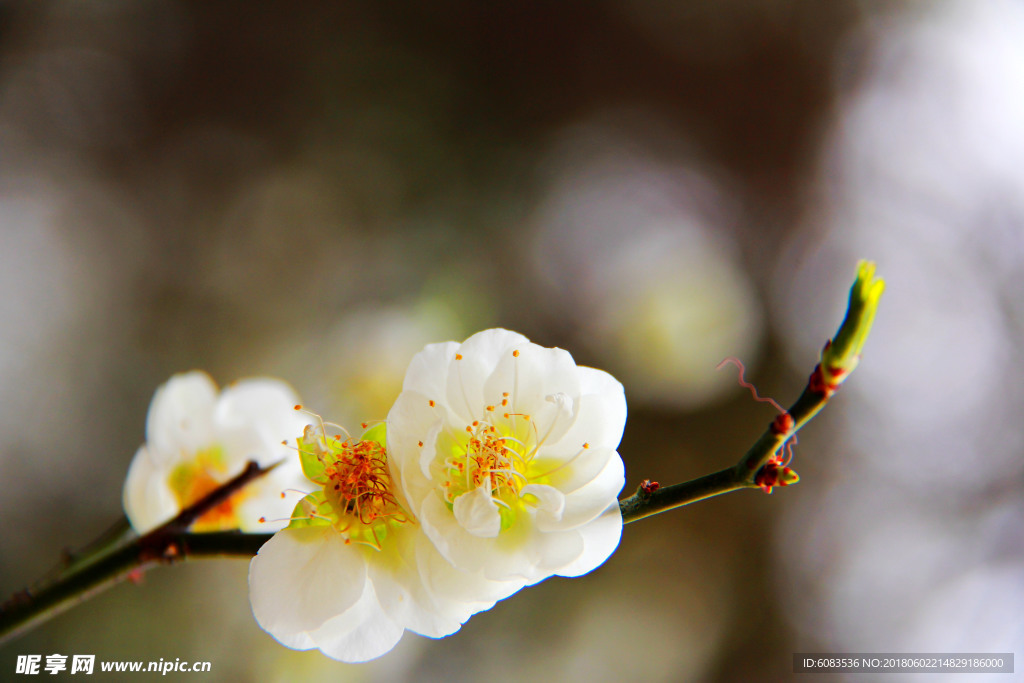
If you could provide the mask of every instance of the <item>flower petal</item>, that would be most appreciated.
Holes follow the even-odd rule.
[[[573,454],[585,443],[594,448],[603,448],[616,449],[621,441],[627,414],[624,390],[621,384],[610,375],[602,371],[585,367],[578,367],[581,394],[578,400],[576,417],[570,428],[562,434],[559,440],[548,440],[547,450],[552,454],[567,455]]]
[[[378,602],[384,611],[395,623],[424,636],[436,638],[445,636],[457,631],[468,616],[455,611],[442,609],[424,585],[418,566],[416,550],[417,541],[424,536],[419,529],[410,525],[392,529],[380,554],[368,564],[368,574],[374,587]]]
[[[421,351],[414,356],[406,372],[403,382],[403,391],[415,391],[434,400],[441,400],[445,395],[445,386],[448,376],[448,368],[454,357],[459,344],[455,342],[444,342],[446,343],[429,344]]]
[[[618,505],[617,497],[625,483],[623,462],[613,451],[614,457],[609,457],[601,471],[592,479],[564,496],[564,508],[560,517],[537,515],[537,525],[544,531],[550,531],[574,529],[584,526],[599,516],[611,503]]]
[[[210,376],[199,370],[173,376],[170,380],[158,389],[151,402],[147,418],[146,433],[151,455],[155,460],[171,460],[183,452],[193,453],[208,446],[214,438],[213,413],[217,397],[217,388]]]
[[[172,492],[167,485],[167,472],[160,468],[155,464],[145,444],[138,449],[131,463],[123,490],[123,504],[126,514],[134,529],[141,535],[174,517],[179,511],[179,506]]]
[[[438,549],[455,567],[470,573],[481,571],[486,579],[493,581],[523,580],[529,585],[555,573],[558,568],[575,560],[583,550],[582,538],[574,531],[543,533],[533,524],[525,510],[519,510],[512,525],[504,530],[494,539],[474,536],[457,522],[454,516],[436,496],[431,495],[422,504],[421,526]]]
[[[418,534],[416,549],[417,565],[426,590],[433,596],[437,604],[453,616],[463,622],[473,614],[491,608],[496,602],[509,596],[521,589],[525,584],[524,580],[493,581],[486,578],[481,571],[467,572],[456,568],[440,554],[432,542],[423,534]]]
[[[424,476],[430,478],[432,475],[431,466],[436,459],[437,453],[437,440],[443,428],[443,420],[437,419],[426,433],[422,439],[423,445],[419,460],[420,470]]]
[[[436,435],[443,426],[444,409],[439,406],[431,407],[426,396],[418,391],[409,389],[399,396],[388,415],[386,441],[389,454],[390,468],[406,499],[410,501],[417,501],[423,498],[432,486],[429,468],[423,468],[424,461],[436,453]],[[397,454],[408,454],[409,457],[397,457]]]
[[[480,417],[485,405],[484,394],[485,384],[494,371],[496,366],[503,357],[511,358],[514,347],[530,345],[530,341],[520,334],[503,329],[495,328],[474,334],[455,350],[449,366],[444,397],[449,408],[467,425]],[[497,401],[491,399],[490,403],[500,403],[500,396]]]
[[[534,525],[529,529],[530,535],[528,542],[523,549],[531,561],[530,570],[524,574],[531,585],[560,572],[561,568],[571,565],[583,552],[584,547],[581,535],[578,530],[547,532],[542,532]]]
[[[292,649],[299,650],[309,650],[317,647],[310,635],[304,632],[292,634],[278,634],[273,637],[283,645]]]
[[[293,457],[286,460],[262,477],[249,484],[236,508],[236,515],[240,530],[247,533],[265,533],[282,529],[288,526],[295,505],[304,493],[312,492],[315,485],[305,478],[297,458]]]
[[[501,529],[501,518],[498,508],[491,494],[491,486],[489,478],[474,489],[456,498],[453,505],[453,512],[456,520],[466,531],[475,536],[483,538],[495,538]]]
[[[603,434],[594,438],[595,445],[607,446],[616,449],[621,440],[627,417],[627,408],[623,385],[610,374],[601,370],[583,366],[578,367],[581,397],[593,396],[599,398],[603,405],[601,411],[605,419]]]
[[[474,572],[482,570],[484,565],[488,548],[487,540],[472,535],[458,522],[437,493],[431,490],[419,506],[419,520],[423,529],[441,554],[452,564],[463,571]]]
[[[524,486],[521,492],[521,497],[532,496],[537,500],[536,509],[536,519],[540,528],[544,531],[546,525],[557,525],[561,520],[565,510],[566,498],[562,492],[551,486],[539,484],[529,484]]]
[[[404,628],[392,620],[379,605],[372,583],[367,581],[364,593],[349,613],[336,616],[325,623],[311,635],[317,646],[325,655],[340,661],[352,663],[364,662],[380,656],[393,649],[404,633]]]
[[[273,635],[289,638],[300,632],[314,631],[330,620],[344,614],[361,599],[366,581],[366,565],[358,546],[347,544],[342,536],[329,526],[311,526],[281,530],[265,543],[250,564],[249,578],[250,598],[253,612],[260,626]]]
[[[600,475],[611,459],[621,459],[615,450],[607,448],[577,448],[574,454],[566,456],[552,454],[549,449],[545,449],[540,457],[532,463],[528,473],[529,480],[553,486],[564,493],[571,492],[585,485]]]
[[[499,405],[507,392],[509,405],[505,410],[514,415],[528,415],[533,422],[538,441],[557,442],[573,423],[574,410],[566,410],[566,401],[571,407],[579,395],[579,383],[576,366],[569,352],[556,348],[546,348],[530,343],[521,343],[505,350],[487,381],[483,394],[476,404],[476,416],[482,414],[485,405]]]
[[[585,525],[580,527],[576,531],[580,534],[583,544],[583,551],[575,560],[558,570],[557,575],[568,577],[574,577],[582,575],[596,568],[605,562],[618,546],[621,537],[622,523],[621,514],[617,500],[596,518]]]
[[[294,410],[299,398],[285,382],[268,378],[253,378],[240,381],[224,389],[215,407],[213,420],[219,441],[227,455],[236,457],[243,462],[253,458],[261,465],[267,465],[295,455],[281,442],[287,440],[294,441],[302,432],[305,425],[310,422],[308,416]]]

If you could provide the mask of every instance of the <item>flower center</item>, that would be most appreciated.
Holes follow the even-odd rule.
[[[342,439],[341,435],[326,436],[323,422],[318,428],[308,427],[300,441],[300,456],[306,476],[323,488],[304,499],[302,503],[307,517],[329,523],[346,536],[346,541],[365,544],[379,550],[390,525],[408,523],[411,519],[394,493],[383,437],[383,429],[380,430],[379,438]]]
[[[173,469],[168,478],[168,485],[181,509],[193,504],[223,484],[222,480],[216,476],[226,474],[222,450],[218,445],[197,452],[192,460],[184,462]],[[239,524],[237,513],[238,504],[244,499],[246,493],[244,489],[204,513],[193,523],[191,530],[199,532],[205,532],[237,528]]]
[[[391,482],[387,467],[386,450],[379,442],[363,440],[354,443],[342,442],[332,449],[333,461],[325,462],[324,473],[327,479],[324,486],[325,497],[339,513],[354,515],[361,524],[368,525],[383,517],[391,517],[400,512],[401,507],[391,491]]]
[[[519,498],[521,490],[529,481],[527,475],[529,463],[536,452],[534,432],[528,416],[503,413],[504,420],[483,419],[466,426],[467,440],[456,439],[451,456],[445,460],[446,471],[445,492],[447,502],[451,504],[461,495],[485,485],[489,488],[492,496],[499,504],[509,504]]]

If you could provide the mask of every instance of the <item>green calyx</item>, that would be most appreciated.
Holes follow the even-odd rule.
[[[352,526],[348,517],[352,517],[355,507],[352,501],[354,489],[362,492],[354,496],[363,500],[374,497],[359,489],[365,482],[366,474],[376,474],[375,484],[381,480],[379,469],[382,462],[376,462],[373,467],[356,468],[365,462],[364,454],[369,451],[385,455],[386,424],[380,423],[368,429],[356,440],[344,439],[339,435],[327,435],[322,424],[318,427],[308,426],[297,440],[301,466],[305,477],[321,487],[300,500],[293,511],[289,528],[329,525],[348,528]],[[366,519],[359,519],[365,525]]]

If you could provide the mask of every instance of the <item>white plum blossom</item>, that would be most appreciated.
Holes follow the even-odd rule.
[[[359,441],[326,434],[323,422],[316,428],[308,426],[298,444],[303,471],[319,487],[300,501],[289,527],[275,534],[260,550],[249,566],[250,601],[257,622],[282,644],[297,649],[318,648],[329,657],[346,662],[363,662],[392,650],[407,629],[428,637],[440,638],[456,631],[472,614],[485,609],[524,586],[522,581],[490,582],[481,575],[456,570],[438,553],[410,513],[389,472],[383,423],[367,431]]]
[[[330,657],[347,662],[367,661],[392,649],[406,629],[435,639],[455,632],[471,615],[550,575],[578,576],[600,565],[619,544],[622,522],[616,497],[624,484],[623,464],[616,450],[623,432],[627,408],[621,383],[602,371],[576,366],[568,352],[538,346],[507,330],[487,330],[464,342],[429,345],[411,361],[401,394],[387,420],[354,439],[327,433],[327,423],[306,427],[297,447],[303,472],[316,487],[296,505],[289,524],[264,545],[249,566],[250,602],[258,623],[282,644],[297,649],[317,648]]]
[[[173,518],[183,509],[241,472],[249,460],[265,467],[282,460],[286,461],[198,518],[191,528],[195,531],[239,529],[248,532],[275,530],[285,525],[295,502],[281,498],[284,489],[309,487],[292,452],[281,442],[301,430],[306,421],[293,410],[298,398],[285,382],[264,377],[242,380],[219,391],[212,379],[204,372],[194,371],[176,375],[157,390],[150,405],[146,427],[146,442],[138,449],[130,466],[123,492],[123,506],[133,527],[140,535]]]
[[[387,438],[392,465],[412,512],[441,554],[459,569],[481,573],[490,580],[518,580],[531,584],[552,575],[579,576],[602,564],[619,544],[622,522],[616,497],[624,485],[623,463],[617,451],[627,417],[623,385],[603,371],[576,365],[568,351],[538,346],[519,334],[499,328],[477,333],[462,343],[430,344],[411,361],[401,393],[387,419]]]

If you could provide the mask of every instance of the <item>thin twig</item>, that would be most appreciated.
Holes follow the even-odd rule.
[[[850,290],[847,311],[836,335],[825,344],[819,364],[815,367],[802,394],[788,411],[782,412],[734,466],[688,482],[664,487],[645,481],[634,495],[620,501],[623,522],[627,523],[714,496],[746,488],[761,488],[770,493],[773,486],[784,486],[798,481],[799,477],[785,464],[781,455],[786,443],[823,408],[859,362],[861,351],[872,326],[880,298],[884,290],[884,281],[875,277],[875,263],[862,260],[858,265],[857,276]]]
[[[735,466],[687,482],[653,489],[641,486],[634,495],[620,501],[623,522],[627,523],[711,497],[746,488],[759,488],[758,474],[783,447],[785,443],[825,405],[829,397],[813,392],[808,386],[786,414],[792,418],[792,428],[784,431],[779,428],[780,419],[775,419]]]

